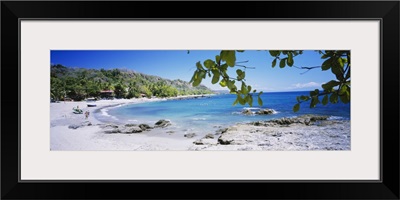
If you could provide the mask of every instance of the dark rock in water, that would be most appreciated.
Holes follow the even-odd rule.
[[[214,139],[214,135],[210,134],[208,134],[203,138],[208,139]]]
[[[120,130],[118,129],[107,129],[109,130],[105,130],[104,133],[109,134],[121,133],[120,132]]]
[[[228,128],[222,128],[224,129],[220,129],[216,131],[216,135],[222,134],[227,132],[228,130]]]
[[[163,128],[168,126],[171,125],[170,121],[166,120],[162,120],[164,119],[160,120],[159,121],[155,123],[155,127],[159,127]]]
[[[287,127],[294,123],[308,125],[313,125],[315,122],[320,121],[326,120],[330,117],[329,116],[311,115],[305,115],[301,116],[292,118],[283,118],[265,121],[259,121],[248,123],[255,126],[275,126],[277,125]]]
[[[175,131],[168,131],[165,133],[171,134],[175,133]]]
[[[184,137],[191,138],[195,137],[197,135],[194,133],[188,133],[190,134],[185,134]]]
[[[265,125],[261,122],[258,121],[251,123],[255,126],[261,126]]]
[[[201,145],[205,144],[201,141],[203,140],[197,140],[193,142],[193,144],[197,145]]]
[[[263,115],[267,115],[274,114],[274,110],[272,109],[263,109],[258,111],[254,114]]]
[[[226,139],[221,136],[221,137],[218,138],[218,143],[222,145],[228,145],[232,143],[234,141],[232,139],[228,140],[230,139]]]
[[[102,124],[101,123],[100,128],[118,128],[118,125],[112,124]]]
[[[137,126],[137,124],[125,124],[126,127],[130,127]]]
[[[193,144],[198,145],[217,145],[217,141],[216,141],[212,139],[208,139],[202,138],[204,139],[200,139],[193,142]]]
[[[71,129],[77,129],[81,127],[82,127],[82,125],[72,124],[73,125],[69,125],[68,128]]]
[[[135,133],[139,133],[143,131],[140,127],[134,126],[126,128],[122,131],[120,132],[128,134]]]
[[[146,124],[140,124],[138,127],[142,129],[143,131],[148,130],[153,128]]]
[[[250,109],[246,109],[242,111],[242,114],[247,115],[253,115],[253,113]]]

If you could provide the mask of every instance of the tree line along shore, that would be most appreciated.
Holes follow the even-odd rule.
[[[148,75],[130,70],[120,69],[99,69],[101,70],[93,69],[77,68],[67,67],[60,64],[55,65],[51,65],[51,85],[50,89],[51,99],[56,101],[69,100],[78,101],[90,98],[102,99],[123,98],[132,99],[130,98],[148,97],[146,98],[157,97],[161,98],[170,97],[174,97],[186,95],[194,95],[213,94],[214,92],[210,89],[202,85],[194,87],[189,83],[180,79],[174,80],[165,79],[157,76]]]

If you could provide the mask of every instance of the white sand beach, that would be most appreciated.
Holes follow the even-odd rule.
[[[108,124],[96,119],[93,115],[94,112],[103,108],[127,104],[132,104],[156,101],[161,101],[196,97],[196,95],[190,96],[183,96],[168,98],[155,98],[125,99],[101,100],[94,102],[97,107],[88,107],[86,101],[74,102],[62,102],[50,104],[50,120],[51,150],[109,150],[186,150],[193,146],[193,142],[196,138],[179,137],[173,134],[171,130],[167,127],[166,128],[152,129],[144,132],[132,134],[105,134],[100,125]],[[78,107],[84,112],[89,111],[90,114],[87,120],[84,114],[74,114],[72,109]],[[72,126],[82,126],[76,129],[69,127]]]
[[[243,124],[237,124],[233,126],[223,127],[214,133],[188,134],[175,134],[176,129],[171,126],[168,121],[163,121],[160,125],[150,124],[145,126],[128,124],[122,125],[111,124],[100,121],[93,116],[94,111],[107,107],[128,104],[168,100],[156,98],[150,99],[144,98],[140,99],[120,99],[95,101],[96,107],[87,107],[88,102],[67,102],[51,103],[50,108],[51,112],[50,143],[51,150],[60,151],[75,151],[88,150],[92,151],[105,150],[109,151],[118,150],[142,150],[146,151],[153,150],[350,150],[350,121],[346,120],[317,120],[311,121],[316,117],[308,116],[303,118],[283,119],[272,121],[258,122]],[[74,114],[72,108],[77,107],[91,113],[86,120],[84,114]]]

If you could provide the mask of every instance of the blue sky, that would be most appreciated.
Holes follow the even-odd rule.
[[[61,64],[68,67],[76,67],[92,69],[112,69],[116,68],[133,70],[138,72],[170,79],[181,79],[189,82],[196,68],[195,64],[198,60],[202,62],[207,59],[215,59],[215,55],[219,54],[220,50],[191,50],[188,55],[186,50],[51,50],[51,64]],[[277,66],[272,69],[271,64],[273,59],[267,51],[246,50],[244,53],[236,53],[237,61],[248,61],[245,65],[249,67],[255,67],[255,69],[246,69],[246,83],[259,91],[304,91],[316,89],[320,89],[321,84],[335,79],[334,75],[330,71],[323,71],[319,68],[311,70],[306,73],[302,74],[303,70],[292,67],[286,67],[282,69]],[[294,58],[294,66],[320,66],[323,61],[318,53],[312,50],[307,50],[301,55]],[[207,75],[207,79],[202,81],[203,84],[212,89],[225,89],[216,84],[211,84],[211,79]],[[236,77],[236,69],[230,68],[229,76]]]

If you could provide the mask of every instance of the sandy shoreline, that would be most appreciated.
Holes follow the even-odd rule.
[[[110,128],[105,126],[107,123],[100,121],[93,116],[93,112],[98,112],[103,108],[121,105],[141,103],[156,101],[162,101],[172,99],[193,98],[194,96],[184,97],[144,99],[125,99],[105,100],[95,101],[96,107],[87,107],[87,102],[63,102],[50,104],[50,119],[51,123],[50,132],[50,146],[51,150],[70,150],[74,151],[87,150],[95,151],[100,150],[105,150],[109,151],[118,150],[350,150],[350,121],[343,120],[339,121],[335,120],[330,120],[321,124],[317,121],[310,124],[295,122],[289,124],[275,124],[271,122],[258,124],[238,124],[228,127],[223,127],[217,132],[183,136],[183,134],[175,134],[176,130],[172,126],[158,127],[153,124],[148,124],[152,128],[142,130],[138,127],[128,127],[121,125]],[[72,108],[78,106],[84,111],[92,113],[87,120],[83,114],[74,114]],[[116,132],[115,134],[106,134],[107,131]]]

